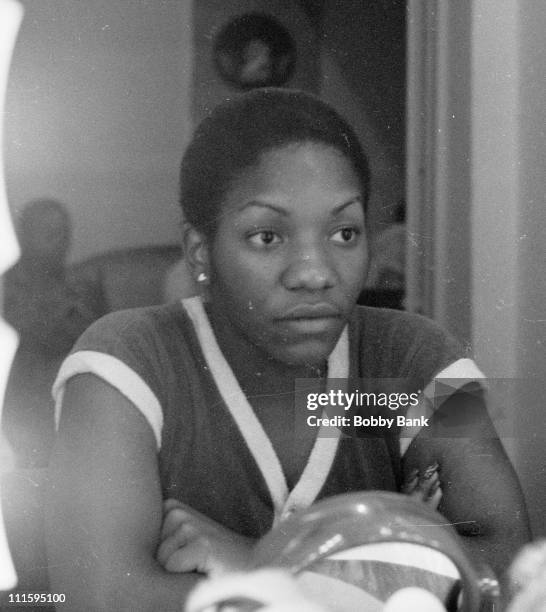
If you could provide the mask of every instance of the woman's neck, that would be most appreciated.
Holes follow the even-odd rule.
[[[327,364],[313,365],[296,365],[286,364],[274,359],[262,348],[252,343],[236,330],[225,315],[209,305],[205,304],[206,310],[219,347],[235,375],[242,389],[248,395],[261,394],[294,393],[294,379],[301,378],[321,378],[326,376]]]

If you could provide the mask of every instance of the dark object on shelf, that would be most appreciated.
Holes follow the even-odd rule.
[[[296,48],[291,36],[281,23],[269,15],[261,13],[247,13],[233,19],[219,32],[214,45],[214,59],[217,71],[224,80],[239,89],[245,90],[260,87],[285,85],[291,76],[296,62]]]

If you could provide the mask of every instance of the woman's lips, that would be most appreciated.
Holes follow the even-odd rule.
[[[314,317],[312,318],[302,318],[284,319],[283,322],[290,333],[305,334],[320,334],[334,332],[339,326],[340,317]]]
[[[281,318],[284,320],[303,319],[326,318],[338,318],[340,314],[337,308],[330,304],[325,302],[320,302],[316,303],[300,303],[290,308]]]
[[[287,326],[288,330],[294,333],[316,334],[334,331],[339,325],[341,316],[338,310],[330,304],[324,303],[319,303],[315,304],[299,304],[291,308],[280,320]]]

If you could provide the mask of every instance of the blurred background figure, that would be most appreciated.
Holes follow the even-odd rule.
[[[53,406],[50,397],[50,389],[59,364],[79,335],[104,312],[101,286],[69,277],[66,270],[66,260],[71,240],[72,226],[66,206],[56,200],[41,199],[30,202],[23,210],[18,225],[18,237],[21,249],[21,257],[15,266],[7,272],[4,278],[4,313],[6,320],[19,332],[20,342],[8,383],[2,422],[3,431],[14,449],[17,467],[38,467],[46,464],[50,445],[53,437]]]
[[[18,232],[21,249],[21,259],[5,276],[5,317],[20,334],[21,347],[52,356],[66,354],[75,340],[101,312],[100,304],[101,298],[96,287],[67,277],[65,264],[71,238],[71,224],[69,215],[64,205],[54,200],[35,200],[28,204],[21,215]]]
[[[405,257],[406,243],[405,204],[403,200],[397,204],[394,216],[394,222],[385,229],[377,234],[372,244],[372,258],[368,275],[367,285],[378,290],[389,291],[403,291],[405,286]]]
[[[407,229],[405,221],[405,212],[406,208],[404,200],[400,200],[395,209],[392,221],[386,228],[376,234],[371,240],[371,259],[367,277],[366,286],[359,298],[359,303],[364,305],[400,309],[404,309],[405,288],[406,280],[405,276]]]

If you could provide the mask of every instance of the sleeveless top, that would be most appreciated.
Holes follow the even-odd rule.
[[[321,428],[299,481],[289,492],[278,457],[218,346],[200,298],[193,297],[177,303],[112,313],[95,323],[83,334],[63,364],[53,387],[58,425],[65,384],[73,375],[91,372],[116,388],[144,415],[156,438],[162,491],[165,498],[176,498],[230,529],[249,537],[261,537],[279,520],[321,498],[357,490],[399,490],[401,457],[419,428],[398,429],[395,436],[354,437],[341,435],[338,428]],[[430,415],[430,397],[434,392],[434,382],[437,378],[448,380],[454,393],[458,385],[484,377],[474,363],[454,340],[433,322],[416,315],[383,309],[357,307],[328,360],[328,379],[404,379],[422,382],[419,405],[409,408],[408,416]]]

